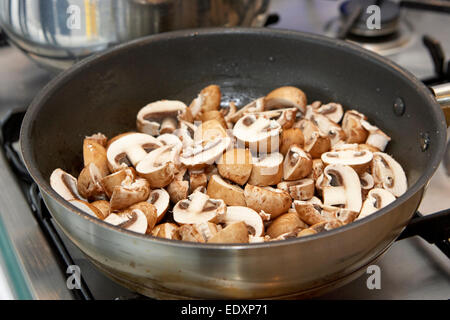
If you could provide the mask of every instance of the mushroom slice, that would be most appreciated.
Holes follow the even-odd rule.
[[[327,117],[327,118],[335,123],[339,123],[341,120],[343,116],[343,108],[341,104],[332,102],[331,103],[325,104],[316,103],[315,105],[314,102],[311,106],[313,112]]]
[[[237,121],[233,129],[233,134],[240,144],[244,145],[254,152],[267,153],[278,151],[280,142],[279,136],[281,132],[281,126],[277,121],[268,119],[262,116],[258,116],[254,114],[250,114],[243,117]]]
[[[192,192],[198,188],[202,187],[206,188],[208,182],[208,178],[206,172],[205,174],[205,170],[190,170],[189,175],[189,180],[190,192]]]
[[[202,142],[204,144],[210,141],[214,141],[218,138],[224,138],[228,136],[226,131],[223,127],[218,120],[214,119],[201,123],[198,127],[194,134],[194,143]]]
[[[135,166],[151,151],[162,146],[162,144],[155,138],[147,134],[141,133],[128,133],[120,136],[113,140],[109,145],[107,149],[107,153],[108,165],[112,173],[128,166]]]
[[[252,169],[251,174],[247,182],[252,185],[262,186],[266,186],[275,185],[281,181],[283,176],[283,155],[277,152],[273,152],[273,153],[261,155],[260,157],[252,157]]]
[[[375,188],[368,192],[367,198],[364,202],[360,213],[357,219],[361,219],[370,215],[394,201],[395,201],[396,197],[390,192],[384,189],[380,188]]]
[[[285,109],[279,109],[267,111],[259,112],[245,112],[244,115],[253,114],[257,116],[261,116],[268,119],[275,120],[279,123],[282,129],[288,129],[292,127],[296,119],[296,115],[298,110],[297,108],[287,108]]]
[[[244,222],[241,221],[230,224],[216,234],[208,240],[208,243],[248,243],[249,239],[248,231],[247,226]]]
[[[213,223],[209,222],[203,222],[198,224],[188,225],[182,225],[178,230],[181,240],[185,241],[205,243],[219,231],[219,229],[217,225]]]
[[[295,180],[303,178],[309,175],[312,169],[312,160],[310,156],[303,149],[296,145],[292,145],[289,149],[285,157],[283,165],[283,176],[284,180]]]
[[[249,178],[251,174],[252,170],[252,155],[248,149],[235,148],[227,150],[218,161],[217,164],[218,171],[221,176],[234,182],[241,185],[245,184]]]
[[[77,188],[80,195],[89,200],[97,200],[104,199],[105,193],[102,186],[100,182],[102,178],[102,174],[94,162],[90,162],[81,172],[78,178],[77,184]]]
[[[211,198],[218,199],[222,199],[226,205],[231,206],[245,206],[246,204],[244,194],[244,190],[238,186],[228,183],[222,179],[219,175],[214,175],[210,178],[207,189],[207,193]]]
[[[304,150],[310,154],[312,158],[320,158],[321,154],[330,150],[331,144],[330,138],[328,136],[323,134],[321,130],[311,121],[306,119],[302,119],[294,126],[299,128],[303,132],[304,138]]]
[[[100,210],[104,218],[106,218],[110,213],[110,206],[108,201],[104,200],[98,200],[91,203],[91,205],[95,207],[99,210]]]
[[[167,145],[156,149],[147,154],[136,166],[136,170],[138,174],[148,180],[151,188],[161,188],[167,186],[174,178],[176,167],[179,162],[179,154],[180,150],[177,146]]]
[[[364,128],[369,132],[366,142],[367,145],[377,148],[380,151],[384,151],[391,138],[382,131],[377,127],[370,124],[369,122],[365,120],[361,120],[361,123]]]
[[[157,216],[157,210],[154,205],[151,204],[145,201],[134,204],[121,213],[123,214],[126,213],[131,213],[134,211],[138,211],[143,212],[147,220],[147,229],[145,233],[150,234],[155,225],[156,225],[158,217]]]
[[[260,187],[247,184],[244,190],[244,194],[247,207],[251,208],[258,212],[263,211],[271,215],[271,220],[278,216],[288,211],[292,203],[292,200],[290,196],[287,192],[269,187]]]
[[[367,117],[355,110],[349,110],[345,112],[342,122],[342,128],[346,135],[346,143],[362,143],[366,141],[368,134],[367,130],[362,126],[361,121],[367,119]]]
[[[100,181],[101,185],[108,198],[111,198],[113,192],[115,187],[124,184],[129,184],[133,182],[136,178],[136,173],[134,169],[129,167],[123,169],[104,177]]]
[[[246,114],[260,112],[264,110],[264,97],[260,97],[241,108],[236,112],[226,116],[225,119],[228,122],[235,123]]]
[[[138,178],[131,182],[126,180],[120,185],[114,187],[113,192],[110,199],[110,208],[111,212],[127,208],[133,204],[147,200],[150,192],[150,187],[148,182],[146,179]]]
[[[304,137],[302,131],[298,128],[290,128],[282,131],[281,136],[281,141],[280,152],[285,156],[287,153],[291,145],[297,145],[303,148],[304,144]]]
[[[181,240],[178,230],[179,230],[179,228],[176,224],[172,223],[163,223],[154,227],[151,233],[153,236],[161,238],[177,240]]]
[[[362,194],[363,200],[366,199],[368,193],[374,186],[375,185],[373,177],[370,173],[366,172],[363,173],[359,175],[362,190]]]
[[[195,119],[199,119],[200,115],[204,112],[215,110],[219,110],[220,107],[221,93],[219,86],[215,85],[211,85],[201,90],[197,97],[190,103],[189,109],[192,115]]]
[[[202,123],[212,120],[214,120],[218,121],[222,128],[226,130],[228,127],[227,123],[222,112],[217,110],[211,110],[213,111],[208,111],[204,113],[201,115],[201,119]]]
[[[394,196],[399,197],[406,192],[407,188],[407,179],[404,171],[400,164],[390,156],[388,154],[380,152],[375,152],[372,163],[372,175],[375,181],[375,185],[383,188],[391,192]]]
[[[77,199],[80,200],[84,200],[84,198],[79,194],[77,186],[77,179],[71,175],[62,170],[58,168],[53,171],[50,177],[50,184],[53,189],[63,198],[68,201]]]
[[[330,230],[338,228],[344,225],[342,222],[336,219],[331,219],[333,220],[321,222],[311,226],[312,227],[308,228],[318,233],[326,231],[330,231]]]
[[[189,181],[185,179],[187,179],[187,169],[185,168],[181,168],[175,176],[173,181],[166,187],[168,194],[169,192],[170,199],[173,203],[177,203],[178,201],[186,199],[189,194]]]
[[[282,190],[288,192],[292,198],[292,199],[297,200],[309,200],[314,196],[315,186],[314,180],[310,178],[292,181],[285,181],[278,184],[277,188]]]
[[[341,208],[325,205],[314,204],[303,201],[296,200],[294,203],[295,208],[298,214],[300,219],[307,223],[309,225],[313,225],[318,223],[325,222],[332,220],[339,220],[343,224],[347,224],[355,220],[359,213],[360,212],[352,211],[347,209]]]
[[[193,145],[194,143],[193,137],[197,129],[197,128],[194,124],[184,121],[180,121],[179,125],[180,127],[173,133],[181,140],[183,149],[185,149]]]
[[[72,199],[74,200],[69,200],[70,203],[82,211],[88,214],[101,220],[105,220],[105,216],[101,213],[103,212],[93,205],[85,201],[76,199]]]
[[[276,238],[284,234],[289,233],[293,233],[297,234],[300,230],[310,227],[302,221],[301,221],[297,213],[285,213],[275,219],[268,228],[266,234],[272,238]]]
[[[313,230],[315,229],[308,228],[307,229],[303,229],[297,233],[297,237],[303,237],[311,235],[317,234],[317,231]]]
[[[196,191],[188,197],[188,199],[179,201],[173,208],[173,217],[176,222],[180,224],[194,224],[204,222],[220,222],[225,214],[227,208],[223,200],[215,199],[211,199],[208,195],[198,191]]]
[[[146,201],[151,204],[156,208],[157,217],[157,221],[155,222],[159,223],[162,219],[166,213],[169,207],[170,197],[169,198],[169,193],[164,189],[154,189],[156,190],[152,190],[147,200]]]
[[[358,212],[360,211],[362,204],[361,186],[359,177],[355,171],[349,166],[338,164],[328,165],[324,171],[324,176],[326,180],[325,186],[322,190],[323,194],[323,201],[325,205],[329,205],[342,206],[347,209]]]
[[[312,121],[320,130],[323,136],[329,137],[331,146],[332,146],[346,139],[346,135],[343,129],[337,124],[329,119],[325,116],[318,114],[312,113],[308,119]]]
[[[200,142],[188,148],[184,149],[180,157],[181,163],[187,167],[193,169],[197,169],[202,168],[206,166],[215,162],[231,144],[231,140],[228,136],[224,138],[217,138],[204,144],[200,140]]]
[[[365,150],[343,150],[339,151],[330,151],[322,154],[321,159],[326,165],[335,164],[340,164],[349,166],[353,168],[358,174],[363,174],[369,166],[373,158],[373,153],[369,151]]]
[[[85,167],[89,165],[90,163],[94,163],[97,167],[100,172],[101,177],[108,175],[110,171],[108,167],[107,155],[105,146],[107,137],[101,134],[96,134],[96,135],[85,138],[83,142],[83,159]]]
[[[113,213],[108,216],[104,221],[116,226],[132,231],[143,234],[145,234],[147,230],[147,219],[144,213],[140,210],[135,210],[122,214],[117,214]]]
[[[154,136],[161,134],[174,132],[177,127],[179,116],[183,113],[187,112],[187,107],[182,101],[164,100],[153,102],[144,107],[138,112],[136,124],[139,132]]]
[[[264,236],[264,226],[263,221],[260,215],[255,211],[251,209],[244,206],[228,206],[223,222],[227,225],[237,222],[242,221],[246,224],[248,229],[249,235],[260,237],[260,236]]]
[[[323,173],[323,171],[325,167],[325,165],[321,159],[320,158],[318,159],[313,159],[312,162],[312,170],[308,177],[314,180],[317,180]]]
[[[265,110],[277,109],[281,108],[294,107],[298,109],[302,113],[300,114],[305,114],[306,110],[307,99],[304,92],[298,88],[290,86],[286,86],[275,89],[265,96],[264,105]]]
[[[183,146],[181,141],[178,136],[174,134],[170,134],[166,133],[166,134],[159,135],[156,139],[160,142],[162,146],[175,146],[181,150]]]

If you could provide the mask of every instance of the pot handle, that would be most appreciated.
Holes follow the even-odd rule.
[[[450,259],[450,208],[430,215],[423,215],[417,211],[404,230],[396,240],[400,240],[414,236],[419,236],[431,244],[436,244]]]
[[[440,104],[443,111],[444,112],[447,124],[447,127],[450,127],[450,83],[446,83],[442,84],[429,87],[435,96],[438,103]]]

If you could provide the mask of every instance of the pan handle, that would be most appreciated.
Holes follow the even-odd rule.
[[[441,106],[446,118],[447,126],[450,127],[450,83],[446,83],[442,84],[429,87],[435,96],[437,101]]]

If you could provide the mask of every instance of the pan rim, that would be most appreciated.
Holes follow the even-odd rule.
[[[93,217],[73,206],[53,190],[34,163],[34,158],[31,151],[31,139],[27,139],[32,127],[32,121],[50,96],[69,80],[72,76],[82,72],[91,65],[116,54],[120,54],[137,46],[146,45],[153,42],[166,41],[175,38],[188,38],[200,36],[208,36],[228,34],[261,35],[272,37],[282,37],[288,39],[302,39],[303,41],[320,42],[321,44],[346,50],[350,53],[370,58],[373,63],[377,63],[381,66],[393,68],[400,75],[412,84],[424,97],[440,119],[440,127],[435,130],[446,130],[445,120],[441,108],[428,88],[412,74],[392,61],[386,58],[360,47],[355,44],[315,34],[289,30],[270,28],[250,28],[234,27],[232,28],[210,28],[181,30],[152,35],[128,42],[84,59],[54,78],[35,96],[27,110],[20,130],[20,146],[26,168],[40,189],[66,209],[93,223],[104,229],[121,233],[140,240],[154,242],[171,246],[190,248],[202,248],[206,250],[228,249],[235,250],[249,250],[283,246],[287,246],[333,236],[342,232],[346,232],[377,219],[391,212],[393,208],[400,206],[423,189],[439,166],[444,154],[445,139],[436,140],[435,143],[441,144],[441,148],[437,147],[437,152],[433,154],[429,164],[415,183],[409,187],[405,193],[390,204],[373,214],[363,219],[355,221],[339,228],[306,237],[296,238],[270,242],[241,244],[222,244],[198,243],[167,239],[137,233],[115,226]]]

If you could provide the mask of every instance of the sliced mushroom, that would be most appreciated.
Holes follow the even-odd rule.
[[[189,194],[189,182],[187,179],[187,169],[183,168],[176,174],[173,181],[168,185],[166,189],[169,194],[170,198],[170,200],[174,203],[176,203],[187,198]]]
[[[113,213],[108,216],[104,221],[116,226],[132,231],[143,234],[145,234],[147,230],[148,225],[147,224],[147,219],[144,213],[140,210],[135,210],[122,214],[117,214]]]
[[[297,233],[297,237],[303,237],[311,235],[317,234],[317,231],[313,230],[315,229],[308,228],[307,229],[303,229],[301,230]]]
[[[313,159],[312,162],[312,170],[308,177],[316,181],[323,173],[323,171],[325,167],[325,165],[321,159],[320,158],[318,159]]]
[[[104,177],[100,181],[101,186],[108,198],[111,198],[113,192],[115,187],[124,184],[126,185],[132,183],[136,178],[136,173],[134,169],[129,167],[123,169]]]
[[[299,147],[303,147],[304,145],[304,137],[302,131],[298,128],[290,128],[282,131],[281,136],[281,141],[280,152],[285,156],[287,153],[291,145],[298,145]]]
[[[197,188],[202,187],[206,188],[207,186],[208,180],[207,175],[204,170],[190,170],[189,174],[189,178],[190,192],[192,192],[197,189]]]
[[[368,192],[367,198],[364,202],[360,213],[357,219],[361,219],[370,215],[394,201],[396,199],[394,195],[390,192],[384,189],[380,188],[375,188]]]
[[[217,138],[205,144],[201,141],[191,147],[184,149],[180,157],[181,163],[187,167],[193,169],[199,169],[204,167],[215,162],[231,144],[231,140],[228,136],[224,138]]]
[[[336,219],[331,219],[333,220],[321,222],[311,226],[309,229],[313,230],[317,233],[328,231],[338,228],[344,225],[341,221]]]
[[[196,130],[194,134],[194,143],[202,142],[205,143],[216,140],[218,138],[224,138],[228,136],[225,128],[221,125],[219,121],[214,119],[201,123]]]
[[[156,189],[151,191],[149,196],[147,200],[146,201],[154,206],[156,210],[157,216],[157,223],[159,223],[162,219],[168,210],[170,201],[170,198],[168,192],[164,189]]]
[[[304,137],[304,150],[310,154],[312,158],[320,158],[321,154],[330,150],[331,144],[330,138],[327,135],[323,134],[321,130],[311,121],[306,119],[301,119],[295,126],[302,130]]]
[[[83,154],[84,166],[87,167],[90,163],[94,163],[100,172],[101,177],[108,175],[110,171],[108,167],[107,155],[105,146],[106,144],[106,136],[100,134],[96,134],[96,135],[85,138],[83,142]]]
[[[225,118],[227,122],[235,123],[246,114],[260,112],[264,110],[264,97],[261,97],[255,100],[254,100],[248,104],[238,110],[238,111],[228,115]]]
[[[129,133],[118,136],[110,143],[107,149],[107,153],[108,165],[111,171],[114,172],[121,169],[125,166],[135,166],[151,151],[163,145],[155,138],[147,134],[141,133]]]
[[[251,209],[244,206],[228,206],[223,222],[226,225],[237,222],[242,221],[246,224],[249,234],[250,235],[259,237],[260,236],[264,236],[264,226],[263,221],[260,215],[255,211]]]
[[[53,171],[50,177],[50,184],[53,189],[63,198],[68,201],[77,199],[80,200],[84,200],[84,198],[79,194],[77,186],[77,179],[63,170],[58,168]]]
[[[158,217],[157,216],[157,211],[156,207],[148,202],[144,201],[135,204],[126,209],[122,214],[131,213],[138,211],[143,212],[147,220],[147,225],[146,234],[150,234],[157,222]]]
[[[368,134],[367,130],[365,130],[361,123],[362,120],[366,120],[368,118],[362,114],[355,110],[349,110],[345,112],[342,122],[342,128],[346,135],[346,143],[362,143],[366,141]]]
[[[105,193],[102,186],[100,182],[102,178],[102,175],[95,163],[91,162],[82,170],[78,178],[77,184],[77,188],[80,195],[85,198],[89,200],[100,200],[105,198]]]
[[[219,110],[220,107],[221,93],[219,86],[215,85],[211,85],[203,89],[202,89],[198,96],[192,102],[189,107],[190,112],[195,119],[200,119],[201,113],[215,110]]]
[[[244,222],[241,221],[230,224],[209,239],[208,243],[248,243],[249,238],[247,226]]]
[[[113,192],[110,199],[110,208],[111,212],[127,208],[133,204],[147,200],[150,192],[150,188],[149,184],[147,180],[142,178],[138,178],[133,181],[127,181],[118,186],[114,187]]]
[[[268,153],[276,151],[279,149],[280,140],[279,136],[281,132],[281,126],[277,121],[268,119],[264,117],[251,114],[243,117],[237,121],[233,129],[233,134],[241,145],[244,145],[252,151],[262,153]]]
[[[369,132],[366,142],[367,145],[374,147],[380,151],[384,151],[391,138],[382,131],[377,127],[372,125],[367,121],[362,119],[361,123],[364,128]]]
[[[287,212],[291,206],[292,200],[290,196],[287,192],[269,187],[260,187],[247,184],[244,190],[245,199],[247,206],[258,212],[263,211],[271,215],[271,220],[283,213]]]
[[[110,206],[108,201],[104,200],[98,200],[91,203],[91,205],[95,207],[99,210],[100,210],[104,218],[106,218],[110,213]]]
[[[178,136],[174,134],[170,134],[166,133],[166,134],[159,135],[156,139],[160,142],[162,146],[174,146],[180,149],[181,150],[183,146],[182,142],[181,141]]]
[[[355,220],[359,213],[351,210],[325,205],[314,204],[303,201],[296,200],[294,203],[295,208],[300,219],[305,222],[309,225],[313,225],[318,223],[325,222],[333,220],[339,220],[343,224],[347,224]]]
[[[294,107],[298,109],[301,114],[305,114],[306,110],[307,100],[306,96],[304,92],[298,88],[290,86],[284,86],[276,89],[272,91],[265,97],[264,104],[264,109],[267,110],[282,108]]]
[[[283,165],[283,176],[284,180],[296,180],[301,179],[309,175],[312,169],[312,160],[310,156],[303,149],[296,145],[292,145],[289,149],[285,157]]]
[[[179,234],[179,228],[176,224],[172,223],[163,223],[154,227],[151,233],[153,236],[161,238],[176,240],[181,240],[181,238]]]
[[[363,173],[359,175],[362,191],[362,196],[363,200],[365,200],[369,191],[373,188],[375,184],[374,181],[373,177],[370,173],[366,172]]]
[[[167,145],[156,149],[147,154],[137,165],[136,168],[137,174],[148,180],[151,188],[161,188],[167,186],[173,179],[176,172],[176,166],[179,165],[179,154],[180,150],[177,146]]]
[[[211,198],[218,199],[222,199],[226,205],[231,206],[245,206],[246,204],[244,194],[244,190],[238,186],[232,184],[225,181],[218,175],[213,175],[210,179],[208,184],[207,193]]]
[[[220,125],[221,125],[224,130],[228,129],[228,126],[224,116],[222,112],[217,110],[211,110],[213,111],[208,111],[201,114],[201,119],[202,123],[212,120],[218,121]]]
[[[310,227],[302,221],[301,221],[297,213],[285,213],[275,219],[268,228],[266,234],[272,238],[276,238],[283,234],[289,233],[293,233],[297,234],[300,230]]]
[[[343,108],[341,104],[337,103],[331,102],[327,104],[323,104],[319,103],[313,103],[311,106],[313,112],[327,117],[327,118],[335,123],[339,123],[341,120],[343,116]]]
[[[177,127],[179,118],[181,114],[188,112],[187,107],[183,102],[171,100],[163,100],[159,101],[153,102],[144,107],[138,112],[136,124],[139,131],[153,136],[166,133],[173,133]]]
[[[220,222],[225,214],[226,210],[226,206],[223,200],[217,199],[211,199],[208,195],[198,191],[194,191],[187,199],[179,201],[173,208],[173,216],[175,221],[180,224],[194,224],[204,222]]]
[[[217,164],[218,171],[221,176],[234,182],[241,185],[245,184],[248,180],[251,174],[252,170],[252,157],[250,151],[247,149],[238,148],[234,148],[226,151],[218,161]]]
[[[375,152],[373,157],[372,166],[372,175],[374,179],[376,186],[381,187],[391,192],[394,196],[399,197],[406,192],[407,188],[407,180],[406,175],[399,163],[389,155],[385,153],[379,152]]]
[[[93,205],[87,202],[82,200],[75,199],[73,200],[69,200],[70,203],[82,211],[88,214],[101,220],[103,220],[106,218],[103,214],[102,211]]]
[[[327,136],[330,140],[331,147],[332,146],[346,139],[346,135],[344,131],[340,126],[323,115],[319,114],[312,113],[308,119],[314,123],[318,127],[321,132],[322,136]]]
[[[194,124],[184,121],[180,121],[179,126],[180,126],[174,133],[179,139],[182,143],[183,150],[189,147],[190,147],[194,144],[194,140],[193,139],[197,128]]]
[[[178,230],[181,240],[185,241],[205,243],[216,234],[220,230],[216,224],[209,222],[203,222],[198,224],[188,225],[182,225]]]
[[[352,167],[359,175],[366,171],[370,164],[373,158],[373,153],[369,151],[365,150],[342,150],[338,151],[332,151],[321,154],[321,159],[326,165],[335,164],[339,164],[346,165]]]
[[[325,168],[324,173],[325,181],[326,179],[325,185],[322,190],[323,194],[323,201],[325,205],[341,206],[352,211],[359,212],[361,208],[362,204],[361,186],[359,177],[355,171],[350,167],[345,165],[336,164],[334,165],[329,165]]]
[[[297,200],[309,200],[314,196],[315,186],[314,180],[307,178],[308,179],[303,179],[291,181],[285,181],[278,184],[277,188],[282,190],[288,192],[292,198],[292,199]]]
[[[296,119],[296,115],[298,110],[297,108],[287,108],[283,109],[279,109],[267,111],[259,112],[245,112],[244,115],[254,114],[254,115],[259,117],[263,117],[267,119],[276,120],[280,125],[283,130],[288,129],[292,127]]]
[[[281,181],[283,176],[283,155],[277,152],[273,152],[273,153],[262,155],[259,157],[252,157],[252,169],[251,174],[248,180],[248,184],[260,186],[266,186],[275,185]]]

